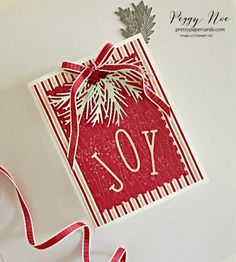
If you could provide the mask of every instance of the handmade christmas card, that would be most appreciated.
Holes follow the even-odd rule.
[[[54,141],[60,155],[68,171],[68,176],[72,177],[83,198],[96,226],[100,226],[158,202],[206,180],[202,173],[202,169],[187,141],[170,102],[164,85],[154,61],[141,35],[136,35],[114,46],[109,43],[105,44],[95,57],[77,62],[63,62],[61,69],[34,81],[30,85],[30,89]]]

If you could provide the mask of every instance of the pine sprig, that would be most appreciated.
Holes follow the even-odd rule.
[[[108,126],[112,123],[119,126],[120,124],[121,119],[123,119],[124,115],[126,115],[125,111],[122,106],[129,106],[125,103],[125,99],[126,99],[121,93],[121,88],[117,86],[114,80],[112,80],[106,79],[106,83],[105,85],[106,89],[107,101],[107,106],[106,115],[108,118]]]
[[[51,105],[55,108],[59,119],[61,119],[66,126],[70,123],[70,92],[69,90],[64,92],[61,91],[61,87],[59,87],[60,91],[58,92],[57,93],[55,89],[55,94],[52,94],[48,95],[49,101]],[[77,95],[76,104],[78,115],[82,115],[86,98],[86,93],[87,95],[88,91],[86,88],[87,82],[83,82],[85,83],[81,86],[79,94]]]
[[[140,83],[140,79],[133,78],[137,76],[133,76],[131,72],[130,74],[132,75],[126,75],[129,73],[117,73],[119,74],[114,74],[108,77],[111,77],[114,84],[124,89],[128,95],[128,96],[132,96],[137,103],[138,98],[139,99],[142,99],[141,93],[142,95],[142,89]]]
[[[126,8],[126,9],[119,8],[117,12],[115,12],[120,18],[121,21],[126,25],[126,29],[121,29],[122,33],[125,38],[127,38],[138,33],[139,33],[139,28],[138,24],[134,11],[131,11],[130,8]]]
[[[142,78],[137,74],[128,70],[127,71],[123,70],[108,74],[97,82],[92,84],[89,80],[86,80],[80,88],[80,90],[76,98],[76,104],[78,119],[80,121],[83,114],[87,122],[93,125],[103,123],[106,119],[107,127],[111,124],[120,125],[120,121],[126,116],[125,107],[128,106],[126,102],[127,96],[132,97],[136,103],[138,99],[142,99],[142,94],[143,90],[142,85]],[[55,89],[48,95],[49,101],[54,108],[60,121],[66,126],[70,123],[70,91],[72,83],[64,87],[59,87]],[[131,65],[138,65],[141,67],[140,63],[141,62],[131,57],[126,57],[118,61],[112,62],[115,64],[123,63],[128,61]]]
[[[154,32],[153,28],[156,23],[154,22],[155,16],[156,15],[151,15],[152,9],[145,5],[143,1],[141,1],[138,5],[132,4],[133,10],[129,10],[131,9],[129,7],[124,9],[120,8],[115,13],[119,16],[121,21],[125,24],[126,28],[125,29],[121,29],[121,31],[124,37],[127,38],[134,35],[138,33],[141,33],[146,43],[148,43],[150,39],[150,35]]]
[[[69,109],[69,102],[70,96],[70,92],[66,92],[64,93],[57,93],[57,95],[50,95],[48,96],[51,101],[52,101],[51,104],[58,110],[60,110],[62,108],[67,109],[65,110]]]
[[[150,40],[150,36],[154,31],[152,29],[156,23],[154,22],[155,16],[156,15],[151,15],[152,8],[150,8],[147,6],[145,6],[143,1],[136,6],[133,3],[132,5],[135,11],[136,17],[138,24],[140,32],[143,36],[147,44]]]
[[[104,91],[100,82],[99,82],[89,87],[92,88],[92,94],[90,91],[90,95],[91,96],[87,97],[86,107],[87,106],[86,114],[86,118],[88,123],[91,122],[93,126],[97,123],[103,123],[103,115],[105,100],[105,95]]]

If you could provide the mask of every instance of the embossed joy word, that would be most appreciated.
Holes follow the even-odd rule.
[[[140,169],[141,164],[139,155],[137,151],[136,147],[133,141],[128,132],[123,129],[118,129],[115,134],[115,140],[117,148],[123,162],[126,167],[126,168],[132,172],[138,172]],[[151,130],[149,131],[143,131],[140,133],[144,135],[144,136],[149,149],[151,159],[151,163],[152,167],[151,175],[158,175],[158,172],[156,171],[154,157],[154,152],[155,136],[158,131],[159,130]],[[122,132],[127,138],[133,150],[134,155],[136,160],[136,166],[132,168],[126,159],[124,154],[121,148],[119,140],[119,136]],[[97,152],[94,152],[94,153],[91,157],[97,160],[110,174],[114,179],[118,182],[119,186],[117,189],[113,183],[109,188],[109,190],[114,190],[112,191],[118,192],[122,191],[123,187],[123,183],[115,173],[100,159]],[[149,132],[150,134],[151,132],[151,140],[150,137]]]

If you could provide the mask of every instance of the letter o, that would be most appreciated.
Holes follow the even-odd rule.
[[[115,134],[115,139],[117,147],[117,148],[122,159],[126,167],[132,172],[137,172],[140,168],[140,161],[138,153],[134,143],[130,136],[126,131],[122,129],[118,129]],[[134,154],[136,158],[137,165],[136,168],[132,168],[129,164],[125,158],[125,157],[121,148],[118,137],[120,133],[121,133],[125,134],[129,141],[133,150]]]

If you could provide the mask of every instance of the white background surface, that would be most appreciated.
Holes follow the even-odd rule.
[[[235,10],[232,1],[220,0],[179,1],[161,0],[155,1],[148,0],[147,3],[154,8],[157,24],[149,46],[165,81],[169,92],[197,151],[210,182],[195,188],[169,201],[120,222],[108,225],[95,231],[92,235],[92,261],[107,261],[118,245],[124,245],[129,253],[129,262],[210,262],[235,261],[235,192],[235,124],[235,26]],[[37,109],[27,88],[28,82],[50,71],[58,69],[62,60],[73,60],[94,54],[108,41],[115,43],[122,39],[119,29],[123,26],[114,12],[119,6],[126,7],[129,1],[36,0],[23,2],[0,12],[0,163],[12,172],[28,203],[33,215],[37,240],[44,240],[59,229],[76,220],[80,219],[89,222],[77,195],[73,189]],[[28,245],[25,238],[21,213],[13,187],[5,178],[0,177],[0,253],[4,262],[39,262],[64,262],[81,261],[81,233],[76,233],[61,243],[45,251],[38,251]],[[225,26],[227,32],[214,34],[213,38],[182,38],[174,32],[175,26],[169,24],[169,14],[171,10],[181,10],[185,15],[204,17],[213,9],[232,19]]]

